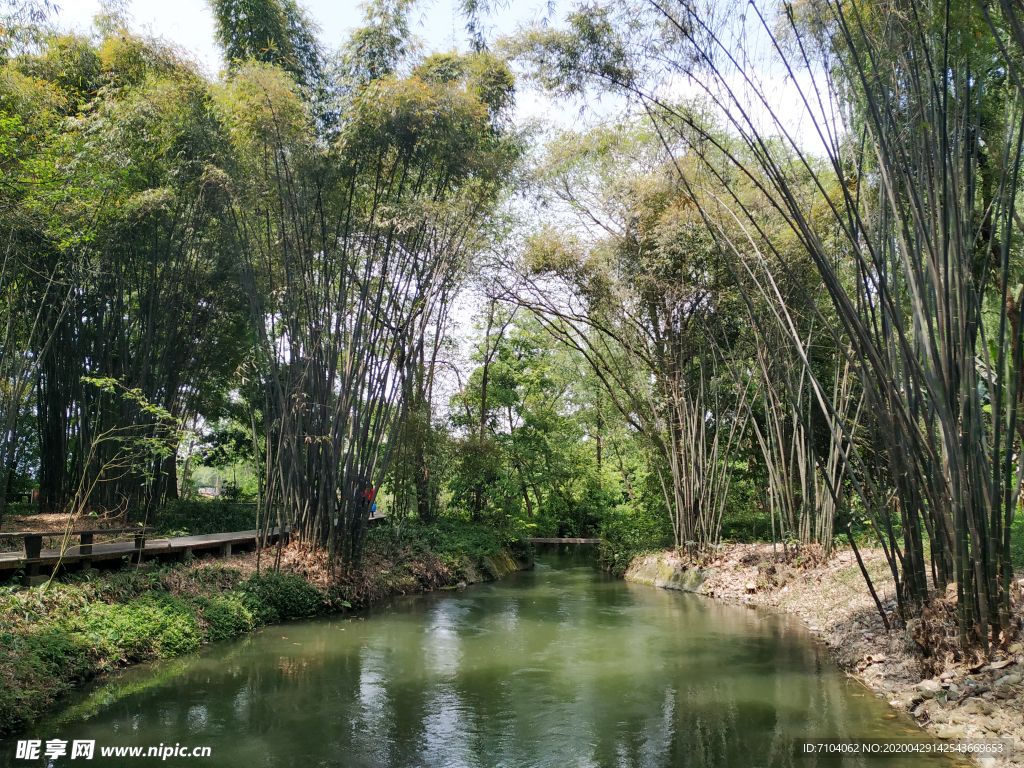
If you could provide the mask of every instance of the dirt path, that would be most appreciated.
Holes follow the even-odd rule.
[[[50,513],[52,514],[12,515],[5,515],[0,528],[0,532],[30,531],[35,532],[51,532],[55,534],[62,534],[65,529],[68,519],[66,513]],[[80,517],[76,522],[75,529],[124,528],[127,524],[123,516],[116,517]]]
[[[999,738],[1013,740],[1010,755],[995,759],[983,758],[979,764],[996,768],[1024,767],[1024,707],[1022,681],[1024,662],[1021,643],[1017,638],[994,663],[955,657],[955,628],[948,618],[955,614],[955,591],[925,616],[927,630],[949,637],[939,645],[942,651],[926,658],[915,640],[923,630],[920,619],[887,633],[851,550],[840,550],[827,560],[813,550],[780,562],[771,545],[728,545],[700,563],[706,577],[698,592],[719,599],[795,614],[828,645],[840,666],[896,709],[910,711],[924,729],[941,738]],[[895,606],[894,583],[881,550],[861,552],[880,598],[890,613]],[[1012,595],[1018,627],[1024,613],[1023,578],[1014,583]],[[668,566],[684,564],[675,552],[658,555]]]

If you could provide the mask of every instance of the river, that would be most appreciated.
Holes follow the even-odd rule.
[[[53,765],[198,765],[245,768],[268,766],[411,767],[701,767],[865,765],[875,768],[921,765],[920,758],[831,759],[793,757],[794,738],[901,738],[922,733],[908,716],[894,714],[887,705],[832,664],[826,649],[792,618],[719,603],[700,597],[627,583],[601,575],[585,553],[539,556],[535,568],[493,583],[399,599],[356,616],[326,618],[270,627],[243,639],[215,644],[198,656],[134,668],[77,694],[62,710],[17,739],[67,740],[95,741],[94,762],[60,757]],[[209,758],[102,757],[101,748],[209,748]],[[14,741],[0,749],[0,766],[47,765],[47,761],[15,760]],[[953,765],[949,761],[929,759],[926,765]]]

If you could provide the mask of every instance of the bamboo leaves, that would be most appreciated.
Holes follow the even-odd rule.
[[[266,389],[268,477],[262,507],[280,510],[280,521],[293,525],[305,543],[326,548],[345,566],[358,560],[374,495],[383,481],[416,390],[414,382],[428,334],[443,319],[443,302],[459,277],[466,254],[474,247],[478,221],[492,207],[513,154],[494,127],[491,112],[464,77],[435,82],[389,75],[362,85],[346,100],[336,141],[312,142],[311,124],[294,90],[274,69],[254,64],[240,69],[222,97],[228,123],[239,125],[234,149],[252,181],[235,197],[234,234],[243,262],[242,278],[257,336],[261,372]]]

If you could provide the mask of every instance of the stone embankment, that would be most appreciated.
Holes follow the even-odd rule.
[[[648,555],[637,558],[628,568],[625,575],[626,580],[666,589],[694,592],[699,590],[705,576],[701,569],[691,566],[680,559],[677,553],[667,552],[655,555]]]
[[[694,564],[672,551],[636,559],[625,578],[658,586],[681,589],[732,602],[795,615],[828,645],[841,667],[898,710],[909,711],[924,729],[941,739],[1002,738],[1013,744],[1006,756],[980,759],[980,764],[994,768],[1024,767],[1024,686],[1024,649],[1017,638],[991,660],[975,657],[962,658],[955,640],[955,588],[921,618],[886,631],[851,550],[841,550],[826,559],[818,549],[785,555],[770,545],[728,545]],[[881,551],[861,552],[879,597],[894,623],[894,583]],[[1018,628],[1022,614],[1024,578],[1015,583],[1011,594]],[[927,656],[919,643],[927,630],[932,651]]]

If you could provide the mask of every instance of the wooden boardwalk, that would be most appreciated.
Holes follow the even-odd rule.
[[[89,569],[102,563],[113,564],[108,561],[121,561],[127,558],[134,561],[155,558],[162,560],[180,560],[209,553],[219,557],[229,557],[234,550],[255,549],[257,542],[257,530],[170,538],[155,538],[145,540],[141,549],[132,541],[69,547],[62,556],[59,549],[42,549],[38,559],[27,559],[22,552],[0,553],[0,581],[13,575],[12,571],[27,570],[24,580],[29,587],[46,580],[55,568],[63,570]],[[276,529],[268,536],[268,544],[276,544],[279,535]]]
[[[196,535],[171,538],[151,538],[118,542],[83,545],[69,547],[62,555],[59,549],[41,549],[38,558],[27,558],[25,552],[0,552],[0,582],[7,580],[17,571],[24,570],[23,582],[29,586],[46,581],[55,568],[62,570],[87,570],[100,563],[113,564],[109,561],[122,561],[127,558],[135,563],[145,559],[180,560],[210,554],[219,557],[230,557],[235,550],[256,550],[258,532],[254,530]],[[267,546],[277,545],[280,535],[279,528],[274,528],[268,533]],[[369,522],[374,525],[384,519],[384,515],[372,515]],[[61,538],[62,532],[42,533],[45,538]]]

